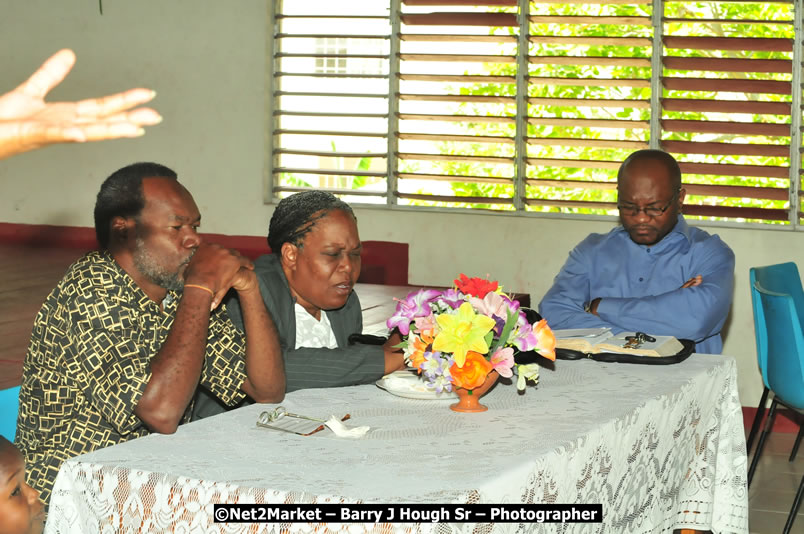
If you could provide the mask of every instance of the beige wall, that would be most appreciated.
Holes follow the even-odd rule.
[[[3,0],[0,30],[3,39],[1,91],[20,83],[44,58],[61,47],[72,47],[78,55],[78,64],[63,85],[52,93],[52,99],[69,99],[112,92],[139,85],[157,89],[155,104],[166,120],[143,138],[72,147],[55,147],[0,162],[0,222],[91,226],[94,196],[102,179],[115,169],[137,160],[154,160],[175,168],[194,195],[204,216],[203,231],[263,236],[272,208],[262,203],[265,161],[264,104],[265,77],[266,1],[159,0],[105,1],[102,17],[96,0],[25,1]],[[469,214],[450,214],[358,209],[362,238],[411,242],[410,281],[417,284],[449,284],[457,273],[491,274],[511,290],[531,292],[534,302],[545,292],[572,246],[590,232],[605,232],[613,225],[608,222]],[[792,260],[804,265],[804,234],[780,230],[709,228],[731,245],[737,256],[735,299],[724,351],[738,358],[742,403],[755,406],[761,390],[756,361],[747,273],[748,267]]]

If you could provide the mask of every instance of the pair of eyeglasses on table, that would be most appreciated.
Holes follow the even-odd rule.
[[[325,420],[299,414],[291,413],[283,406],[279,406],[271,411],[265,411],[260,414],[256,423],[257,427],[272,429],[304,436],[309,436],[324,429],[326,422]],[[345,421],[351,418],[350,414],[346,414],[340,421]]]

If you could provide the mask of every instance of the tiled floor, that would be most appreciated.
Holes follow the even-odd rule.
[[[751,534],[770,534],[781,533],[790,510],[804,471],[804,444],[800,447],[797,457],[793,462],[787,462],[797,434],[775,432],[770,434],[749,491],[749,525]],[[804,506],[801,506],[791,532],[799,534],[804,534]]]

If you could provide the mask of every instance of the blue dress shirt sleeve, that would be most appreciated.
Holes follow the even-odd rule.
[[[597,247],[601,236],[593,233],[571,251],[567,260],[555,279],[553,285],[544,296],[539,305],[539,313],[545,318],[552,329],[609,327],[615,329],[616,325],[609,323],[602,318],[586,312],[584,308],[586,303],[595,298],[591,296],[592,289],[593,257],[592,251]]]
[[[703,353],[701,342],[719,333],[729,312],[732,300],[735,261],[733,252],[716,237],[705,247],[701,247],[697,254],[694,273],[702,275],[703,281],[701,285],[682,289],[678,288],[661,294],[642,297],[609,297],[601,299],[596,311],[601,319],[617,326],[619,330],[641,331],[693,340],[700,345],[696,350]],[[717,352],[722,348],[722,343],[718,343]]]
[[[650,247],[635,244],[621,227],[605,235],[592,234],[574,249],[540,304],[539,310],[553,329],[608,327],[615,333],[626,331],[642,331],[656,335],[669,335],[696,341],[696,352],[720,353],[722,349],[720,333],[731,305],[734,280],[734,254],[720,239],[699,229],[688,227],[681,216],[679,225],[659,243]],[[682,289],[683,282],[699,274],[704,279],[701,285]],[[584,311],[584,304],[596,298],[601,299],[597,307],[597,316]]]

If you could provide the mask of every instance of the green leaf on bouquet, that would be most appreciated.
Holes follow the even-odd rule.
[[[486,343],[487,346],[491,347],[491,345],[494,339],[494,332],[492,328],[486,335],[484,339]]]
[[[489,353],[490,356],[500,348],[504,346],[510,336],[513,329],[517,322],[519,316],[518,312],[513,312],[509,309],[507,312],[507,319],[500,336],[496,341]]]

